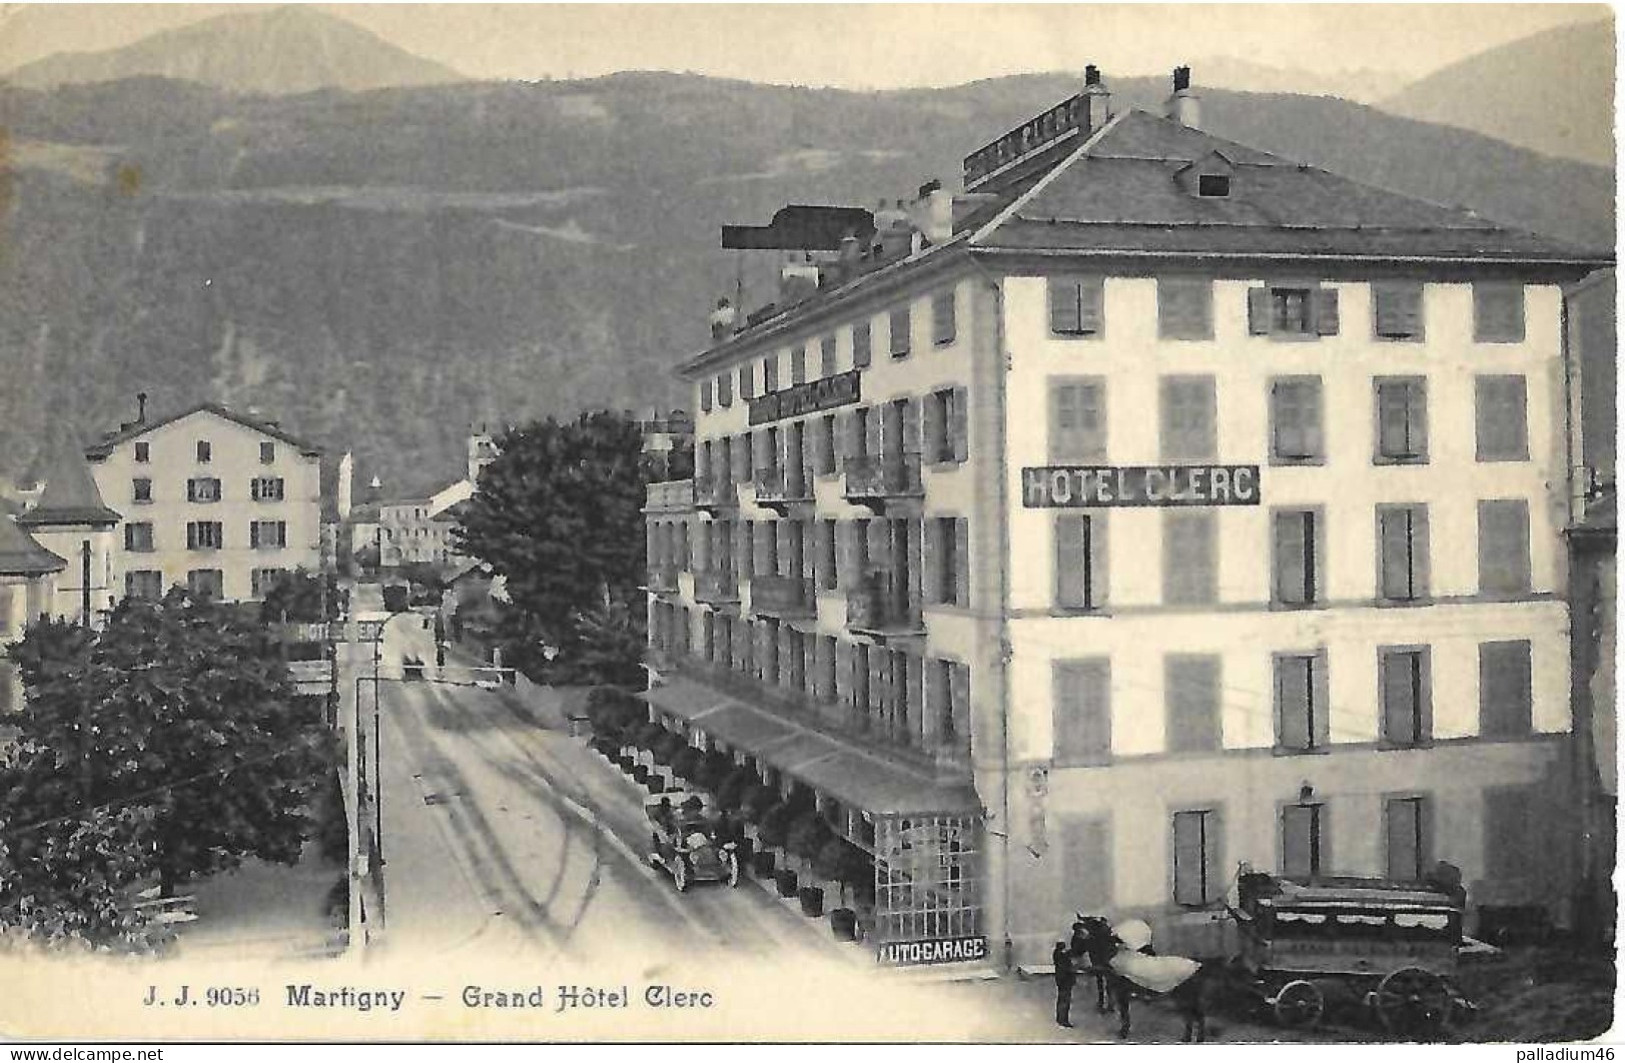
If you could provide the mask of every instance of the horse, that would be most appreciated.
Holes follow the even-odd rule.
[[[1124,924],[1124,933],[1134,928],[1127,941],[1102,917],[1080,917],[1074,925],[1073,947],[1090,959],[1090,968],[1105,985],[1104,996],[1109,996],[1119,1016],[1118,1039],[1126,1039],[1131,1031],[1130,1004],[1135,999],[1165,998],[1172,1004],[1184,1023],[1182,1041],[1201,1043],[1206,1039],[1206,998],[1211,967],[1199,961],[1175,957],[1160,957],[1156,959],[1177,962],[1162,964],[1147,961],[1156,956],[1151,948],[1149,929],[1142,923]],[[1182,967],[1189,969],[1178,982],[1165,989],[1151,987],[1135,978],[1156,966],[1174,971]]]

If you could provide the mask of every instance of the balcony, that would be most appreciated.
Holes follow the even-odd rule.
[[[693,481],[694,506],[715,516],[719,511],[731,511],[738,507],[738,498],[736,486],[730,478],[714,475],[710,477]]]
[[[848,502],[865,506],[877,514],[885,511],[886,503],[923,497],[919,453],[903,452],[878,456],[859,456],[847,458],[844,464],[844,496]]]
[[[816,616],[816,593],[813,580],[795,576],[758,576],[751,579],[751,613],[787,619],[810,618]]]
[[[864,586],[850,590],[847,595],[847,629],[853,633],[873,637],[882,641],[924,636],[925,629],[919,603],[911,599],[904,588],[895,587],[887,574],[876,572],[865,581]]]
[[[739,594],[736,576],[732,571],[712,570],[706,570],[695,573],[695,601],[702,603],[716,605],[739,603]]]
[[[647,589],[652,592],[659,593],[669,593],[678,591],[678,578],[679,568],[673,563],[651,565],[647,570]]]
[[[753,480],[756,505],[771,509],[783,517],[792,503],[811,501],[811,495],[805,476],[800,468],[791,469],[782,467],[757,470]]]
[[[687,479],[646,484],[646,499],[644,513],[678,513],[691,511],[695,505],[695,480]]]

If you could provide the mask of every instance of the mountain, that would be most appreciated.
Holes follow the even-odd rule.
[[[932,176],[956,185],[962,156],[1077,90],[1075,80],[1057,74],[1002,78],[946,89],[866,93],[769,86],[684,75],[626,74],[578,82],[480,83],[277,97],[236,95],[193,83],[148,79],[37,90],[0,86],[0,126],[10,130],[10,209],[0,216],[0,471],[25,468],[48,422],[62,418],[87,438],[131,415],[136,391],[149,391],[155,413],[206,398],[274,411],[290,429],[357,452],[356,483],[380,474],[393,494],[456,471],[468,422],[571,413],[591,404],[627,408],[686,403],[669,370],[707,342],[707,310],[735,287],[735,258],[718,247],[723,223],[764,223],[786,202],[863,204],[905,196]],[[1612,173],[1515,148],[1473,133],[1412,121],[1333,98],[1207,91],[1202,122],[1215,133],[1433,201],[1469,204],[1485,215],[1577,242],[1613,246]],[[1168,90],[1162,79],[1111,79],[1117,105],[1154,108]],[[747,304],[772,298],[764,262],[746,265]]]
[[[153,34],[125,47],[100,52],[60,53],[23,65],[5,77],[16,85],[39,88],[150,76],[189,80],[236,92],[283,95],[334,87],[358,91],[393,86],[438,84],[464,80],[455,70],[406,52],[348,21],[302,5],[229,14]]]
[[[1558,27],[1456,62],[1384,99],[1377,105],[1392,114],[1479,132],[1519,147],[1602,166],[1614,166],[1614,84],[1615,62],[1614,23],[1610,20]]]
[[[1208,86],[1236,91],[1338,97],[1352,102],[1372,104],[1393,93],[1395,86],[1404,80],[1402,76],[1391,72],[1367,69],[1341,70],[1311,70],[1277,67],[1230,56],[1211,56],[1194,61],[1190,65],[1201,74],[1202,82]]]

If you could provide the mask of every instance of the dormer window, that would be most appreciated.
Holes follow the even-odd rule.
[[[1221,198],[1228,197],[1230,190],[1230,176],[1226,174],[1200,174],[1198,180],[1198,196],[1205,198]]]

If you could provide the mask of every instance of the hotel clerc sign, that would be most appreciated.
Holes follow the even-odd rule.
[[[752,426],[854,404],[861,400],[860,372],[855,369],[769,393],[749,401],[748,423]]]
[[[1024,508],[1204,507],[1223,506],[1255,506],[1260,504],[1259,466],[1253,465],[1163,465],[1155,466],[1060,466],[1026,467],[1022,469],[1022,495]]]

